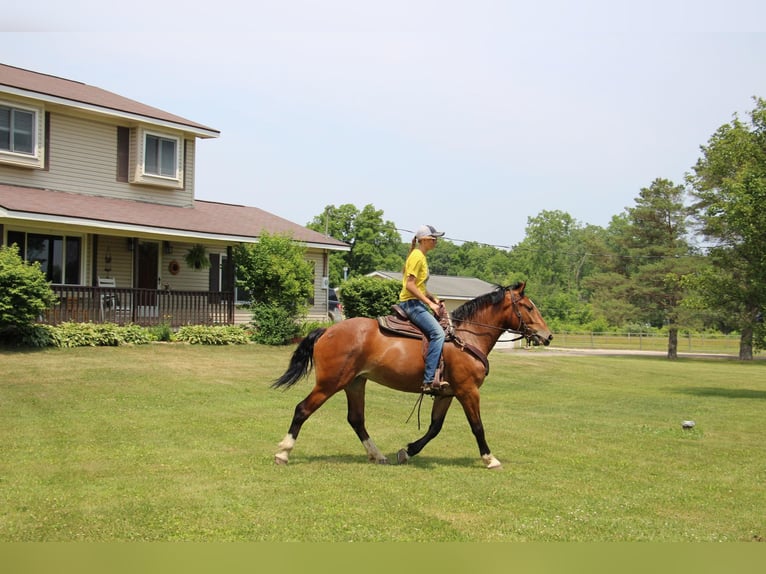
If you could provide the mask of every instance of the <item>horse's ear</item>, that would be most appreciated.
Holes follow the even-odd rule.
[[[526,281],[521,281],[519,284],[519,292],[522,297],[524,294],[526,283]]]

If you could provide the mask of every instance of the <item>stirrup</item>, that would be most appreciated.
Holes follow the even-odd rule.
[[[450,386],[448,382],[444,381],[436,381],[429,384],[424,383],[421,388],[422,393],[434,396],[439,395],[446,391],[450,390]]]

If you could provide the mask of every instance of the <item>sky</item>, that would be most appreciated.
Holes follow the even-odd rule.
[[[755,106],[752,97],[766,97],[766,4],[760,0],[651,0],[624,2],[618,0],[460,1],[222,0],[201,4],[185,1],[106,3],[101,0],[41,0],[4,6],[0,30],[0,62],[97,86],[221,131],[219,139],[197,140],[196,198],[257,207],[304,226],[331,205],[374,206],[409,242],[416,227],[431,223],[455,242],[472,241],[507,248],[522,242],[528,221],[545,210],[566,212],[583,225],[608,226],[612,217],[633,206],[641,190],[660,177],[681,185],[714,132],[736,114],[744,121]]]

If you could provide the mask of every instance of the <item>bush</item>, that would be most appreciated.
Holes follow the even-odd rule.
[[[31,264],[26,262],[19,256],[18,248],[15,244],[11,246],[0,246],[0,333],[4,332],[6,336],[22,336],[18,330],[32,325],[41,314],[56,302],[56,297],[38,263]]]
[[[257,343],[269,345],[285,345],[300,334],[300,326],[293,316],[285,309],[276,305],[268,304],[255,304],[252,308],[252,315],[253,319],[252,323],[254,328],[253,339]]]
[[[366,277],[354,277],[343,283],[341,290],[341,296],[344,312],[347,317],[365,317],[374,318],[391,314],[391,306],[397,303],[402,286],[400,282],[378,278]]]
[[[240,326],[215,326],[193,325],[181,327],[175,335],[175,340],[192,344],[215,345],[244,344],[249,343],[249,338],[246,330]]]
[[[86,323],[65,322],[56,327],[59,335],[59,346],[67,348],[73,347],[100,346],[119,346],[123,339],[118,325],[109,323],[102,324]]]
[[[153,340],[156,341],[169,342],[173,340],[174,336],[173,331],[171,327],[168,323],[163,323],[161,324],[152,326],[148,328]]]
[[[3,331],[0,335],[0,344],[9,346],[38,348],[53,347],[60,346],[59,334],[57,328],[49,325],[41,324],[32,324]]]

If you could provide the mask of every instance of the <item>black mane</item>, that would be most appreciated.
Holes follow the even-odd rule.
[[[452,312],[452,318],[457,321],[465,320],[473,316],[479,311],[489,306],[493,306],[499,304],[504,298],[506,291],[516,289],[522,284],[519,282],[510,287],[498,286],[492,291],[479,296],[463,304]]]

